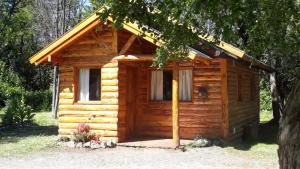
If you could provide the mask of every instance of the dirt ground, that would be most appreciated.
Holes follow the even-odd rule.
[[[220,147],[213,147],[197,149],[191,149],[184,152],[180,150],[176,150],[136,148],[118,147],[114,149],[87,150],[85,149],[58,149],[31,154],[27,156],[16,157],[0,158],[0,169],[97,169],[153,169],[151,168],[160,169],[238,169],[270,169],[279,168],[277,162],[278,158],[270,158],[246,155],[242,153],[236,153]]]

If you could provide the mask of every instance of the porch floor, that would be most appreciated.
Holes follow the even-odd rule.
[[[124,142],[118,143],[116,144],[119,146],[128,147],[145,148],[157,148],[170,149],[174,148],[172,139],[158,138],[134,138],[136,139],[131,139]],[[188,144],[192,142],[192,140],[181,139],[180,141],[180,145],[181,147]]]

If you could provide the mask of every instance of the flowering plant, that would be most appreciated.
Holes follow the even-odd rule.
[[[99,136],[94,133],[90,131],[91,129],[89,125],[84,123],[79,123],[77,127],[75,132],[74,133],[74,141],[77,142],[81,142],[86,143],[84,142],[94,141],[98,142],[99,140]]]

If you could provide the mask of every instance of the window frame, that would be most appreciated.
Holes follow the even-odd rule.
[[[73,104],[78,104],[82,105],[87,104],[101,104],[103,103],[102,96],[102,66],[76,66],[78,67],[73,67],[73,93],[74,95],[73,100]],[[100,71],[100,100],[96,100],[82,101],[79,100],[79,93],[78,95],[79,89],[79,70],[84,68],[87,69],[99,69]]]
[[[168,70],[173,72],[174,71],[173,67],[166,67],[162,69],[148,68],[147,79],[148,79],[147,90],[147,102],[150,103],[158,103],[156,104],[163,103],[168,103],[168,104],[172,102],[172,100],[151,100],[151,72],[154,71],[160,70],[163,71]],[[188,66],[184,66],[186,67],[179,67],[179,70],[191,70],[192,72],[192,90],[191,88],[192,93],[191,100],[187,101],[180,100],[178,101],[182,104],[187,104],[194,103],[194,67]],[[179,81],[178,84],[179,86]],[[179,91],[179,88],[178,89]],[[179,95],[178,96],[179,98]]]

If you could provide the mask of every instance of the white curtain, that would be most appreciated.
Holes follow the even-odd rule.
[[[89,86],[90,70],[88,69],[80,69],[79,72],[79,97],[80,95],[79,100],[82,101],[89,101]]]
[[[192,99],[192,70],[179,70],[179,100],[184,101],[191,101]]]
[[[151,76],[151,100],[163,100],[163,71],[152,71]]]

